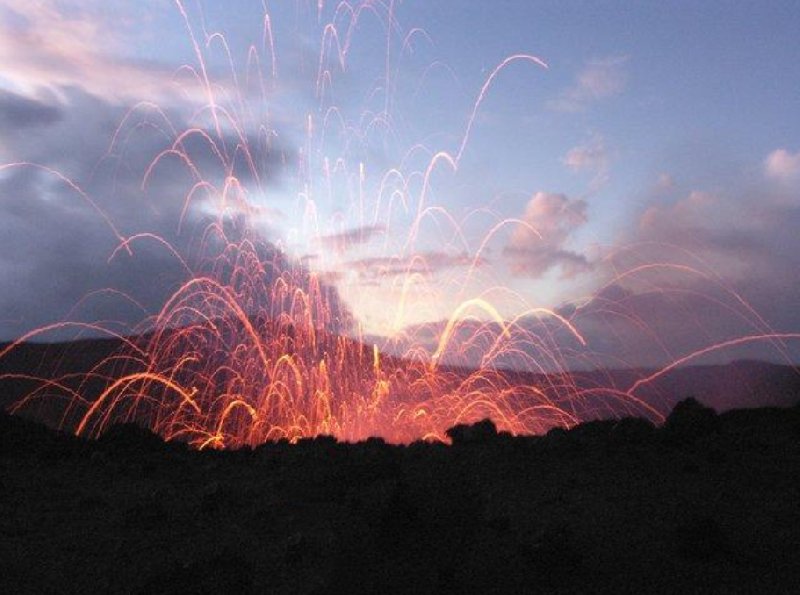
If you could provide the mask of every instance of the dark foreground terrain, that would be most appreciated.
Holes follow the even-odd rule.
[[[0,592],[265,593],[492,593],[795,592],[800,584],[800,408],[740,410],[717,415],[693,401],[679,403],[662,429],[638,419],[586,423],[568,431],[554,430],[544,437],[517,438],[495,433],[491,422],[450,430],[454,445],[416,443],[402,448],[375,441],[343,445],[325,437],[292,445],[278,443],[238,452],[196,452],[168,443],[134,426],[117,426],[97,442],[85,442],[2,413],[0,420]]]

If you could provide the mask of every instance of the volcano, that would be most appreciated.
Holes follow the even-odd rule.
[[[292,440],[330,433],[351,441],[376,436],[398,443],[430,438],[445,440],[445,429],[459,423],[468,423],[500,413],[493,421],[502,429],[517,434],[544,434],[551,428],[638,412],[658,424],[679,400],[693,395],[719,411],[740,408],[793,406],[800,395],[800,375],[793,366],[742,360],[723,365],[689,366],[677,368],[658,376],[631,397],[630,386],[659,372],[652,369],[604,369],[546,374],[504,369],[481,370],[445,365],[434,368],[430,362],[383,355],[376,345],[314,329],[310,332],[264,319],[249,319],[247,328],[256,329],[264,344],[279,347],[275,361],[286,361],[292,371],[310,372],[310,382],[297,384],[296,407],[305,402],[307,409],[296,413],[302,417],[321,397],[329,412],[347,411],[360,387],[368,393],[360,396],[362,407],[383,407],[399,417],[393,427],[363,423],[359,433],[343,431],[341,426],[309,423],[303,431],[250,433],[249,438],[204,444],[219,447],[249,445],[285,437]],[[196,341],[195,327],[164,330],[126,338],[90,339],[61,343],[28,343],[0,345],[0,352],[8,351],[0,360],[0,405],[58,429],[75,432],[99,398],[108,398],[108,389],[121,379],[154,376],[152,360],[131,357],[132,348],[151,354],[153,344],[186,349],[176,359],[202,358],[202,368],[177,366],[169,381],[176,386],[197,387],[196,375],[206,375],[206,391],[222,394],[240,379],[228,360],[246,332],[243,326],[216,321],[214,329],[225,329],[214,338],[227,349],[199,356],[200,345],[193,352],[190,341]],[[166,437],[201,445],[186,434],[175,434],[157,417],[164,414],[151,401],[173,397],[164,386],[154,382],[146,388],[129,389],[131,405],[102,413],[102,424],[82,426],[82,434],[96,437],[116,422],[136,422]],[[448,395],[464,392],[469,387],[477,404],[466,403],[463,410],[441,411],[437,429],[402,418],[433,410],[432,392],[446,400]],[[511,410],[545,404],[550,408],[528,426],[510,425],[505,411],[480,402],[483,397],[506,403]],[[253,396],[267,389],[257,388],[243,405],[256,409],[260,406]],[[335,371],[338,365],[340,374],[321,379],[313,376],[321,371]],[[262,422],[278,429],[280,421],[267,418]],[[263,383],[282,383],[282,377],[266,378]],[[345,379],[345,386],[331,387],[330,382]],[[327,382],[328,393],[320,395],[320,386]],[[533,390],[538,400],[525,402]],[[231,397],[219,407],[236,400]],[[237,438],[233,429],[228,437]]]

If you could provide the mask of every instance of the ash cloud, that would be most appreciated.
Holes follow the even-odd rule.
[[[94,203],[95,207],[54,173],[33,165],[9,166],[0,171],[0,274],[4,290],[0,295],[0,340],[8,340],[45,325],[64,319],[98,323],[123,331],[136,325],[148,314],[154,314],[189,275],[181,261],[153,235],[165,240],[198,271],[203,266],[200,242],[204,230],[215,220],[209,196],[200,191],[184,214],[185,199],[196,179],[191,170],[172,155],[154,169],[143,190],[142,184],[147,167],[160,152],[172,146],[173,140],[163,133],[165,126],[156,114],[145,111],[128,120],[109,153],[112,136],[129,109],[76,88],[62,90],[64,99],[46,103],[6,93],[2,105],[12,105],[16,114],[10,127],[3,128],[0,161],[38,163],[73,180]],[[241,140],[236,134],[223,132],[222,142],[232,155],[245,144],[253,151],[260,173],[270,172],[258,181],[241,158],[235,158],[233,169],[226,169],[199,133],[186,138],[180,145],[204,179],[222,188],[227,175],[236,175],[245,192],[261,184],[280,185],[281,156],[292,149],[274,147],[269,152],[253,135]],[[124,239],[139,234],[152,234],[130,243],[131,253],[119,248],[121,240],[97,209],[106,215]],[[168,115],[179,132],[190,127],[177,110],[168,110]],[[236,209],[230,195],[231,207],[225,212],[232,225],[244,215]],[[333,289],[326,289],[333,304],[347,316]],[[53,333],[40,337],[49,340],[69,338],[73,335]],[[285,265],[303,269],[287,261]]]
[[[0,89],[0,134],[9,134],[19,130],[50,126],[62,118],[63,114],[58,107],[35,99],[31,99],[18,94]]]
[[[0,0],[0,60],[4,65],[0,94],[0,165],[27,162],[44,166],[16,165],[0,170],[0,341],[65,318],[103,322],[107,327],[128,328],[159,307],[189,274],[164,243],[186,258],[195,270],[203,266],[204,231],[221,216],[223,192],[225,225],[240,229],[243,218],[277,255],[285,221],[280,209],[263,204],[263,197],[279,193],[296,158],[292,127],[282,124],[280,107],[263,114],[265,88],[251,83],[236,85],[226,62],[212,59],[204,65],[216,97],[220,126],[215,124],[188,39],[185,48],[166,52],[162,61],[141,58],[141,45],[162,42],[152,36],[162,28],[182,32],[186,28],[176,7],[149,2],[134,8],[122,0],[23,4]],[[191,130],[175,147],[192,160],[189,168],[177,154],[167,152],[145,179],[145,173],[156,156],[172,147],[177,134]],[[335,309],[350,318],[333,287],[322,287]],[[268,92],[278,94],[298,82],[287,74]],[[59,177],[59,173],[75,183],[95,202],[93,206]],[[130,245],[133,254],[118,249],[123,238],[148,233]],[[304,265],[279,258],[300,277],[308,274]],[[200,178],[216,188],[199,187],[187,204],[187,194]],[[197,36],[204,32],[192,7],[189,18]],[[144,309],[119,296],[126,293]],[[204,135],[214,138],[217,148],[212,147]],[[280,138],[273,126],[286,131]],[[42,339],[63,338],[53,333]]]

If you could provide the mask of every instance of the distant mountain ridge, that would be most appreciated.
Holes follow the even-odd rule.
[[[790,407],[800,402],[800,370],[792,366],[752,360],[739,360],[728,364],[688,366],[671,370],[638,387],[632,395],[662,415],[666,415],[681,399],[691,396],[718,411],[759,407]],[[63,343],[22,343],[0,359],[0,408],[7,409],[29,392],[35,384],[24,375],[46,378],[71,376],[75,386],[80,386],[82,396],[91,401],[104,389],[104,383],[98,378],[81,383],[80,378],[98,363],[119,351],[123,340],[109,339],[87,339]],[[625,410],[626,393],[637,381],[656,375],[656,369],[632,368],[551,373],[547,374],[509,370],[500,372],[514,385],[538,386],[558,405],[573,410],[580,419],[586,420],[607,418],[633,414],[633,409]],[[443,366],[450,373],[469,375],[472,369]],[[565,385],[570,387],[571,400],[577,392],[580,396],[577,402],[568,401],[563,397]],[[135,345],[146,342],[148,335],[129,338]],[[388,362],[402,365],[402,359],[390,356],[381,356]],[[9,344],[0,344],[1,351]]]

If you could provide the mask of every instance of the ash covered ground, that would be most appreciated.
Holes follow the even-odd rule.
[[[295,444],[277,443],[232,452],[196,451],[163,440],[134,425],[116,426],[98,441],[84,441],[4,413],[0,419],[0,589],[4,592],[247,593],[491,593],[791,592],[800,582],[800,408],[736,410],[718,415],[691,399],[678,404],[662,428],[636,418],[591,422],[535,438],[497,434],[491,422],[451,429],[453,445],[422,443],[394,447],[378,440],[346,445],[324,437]]]

